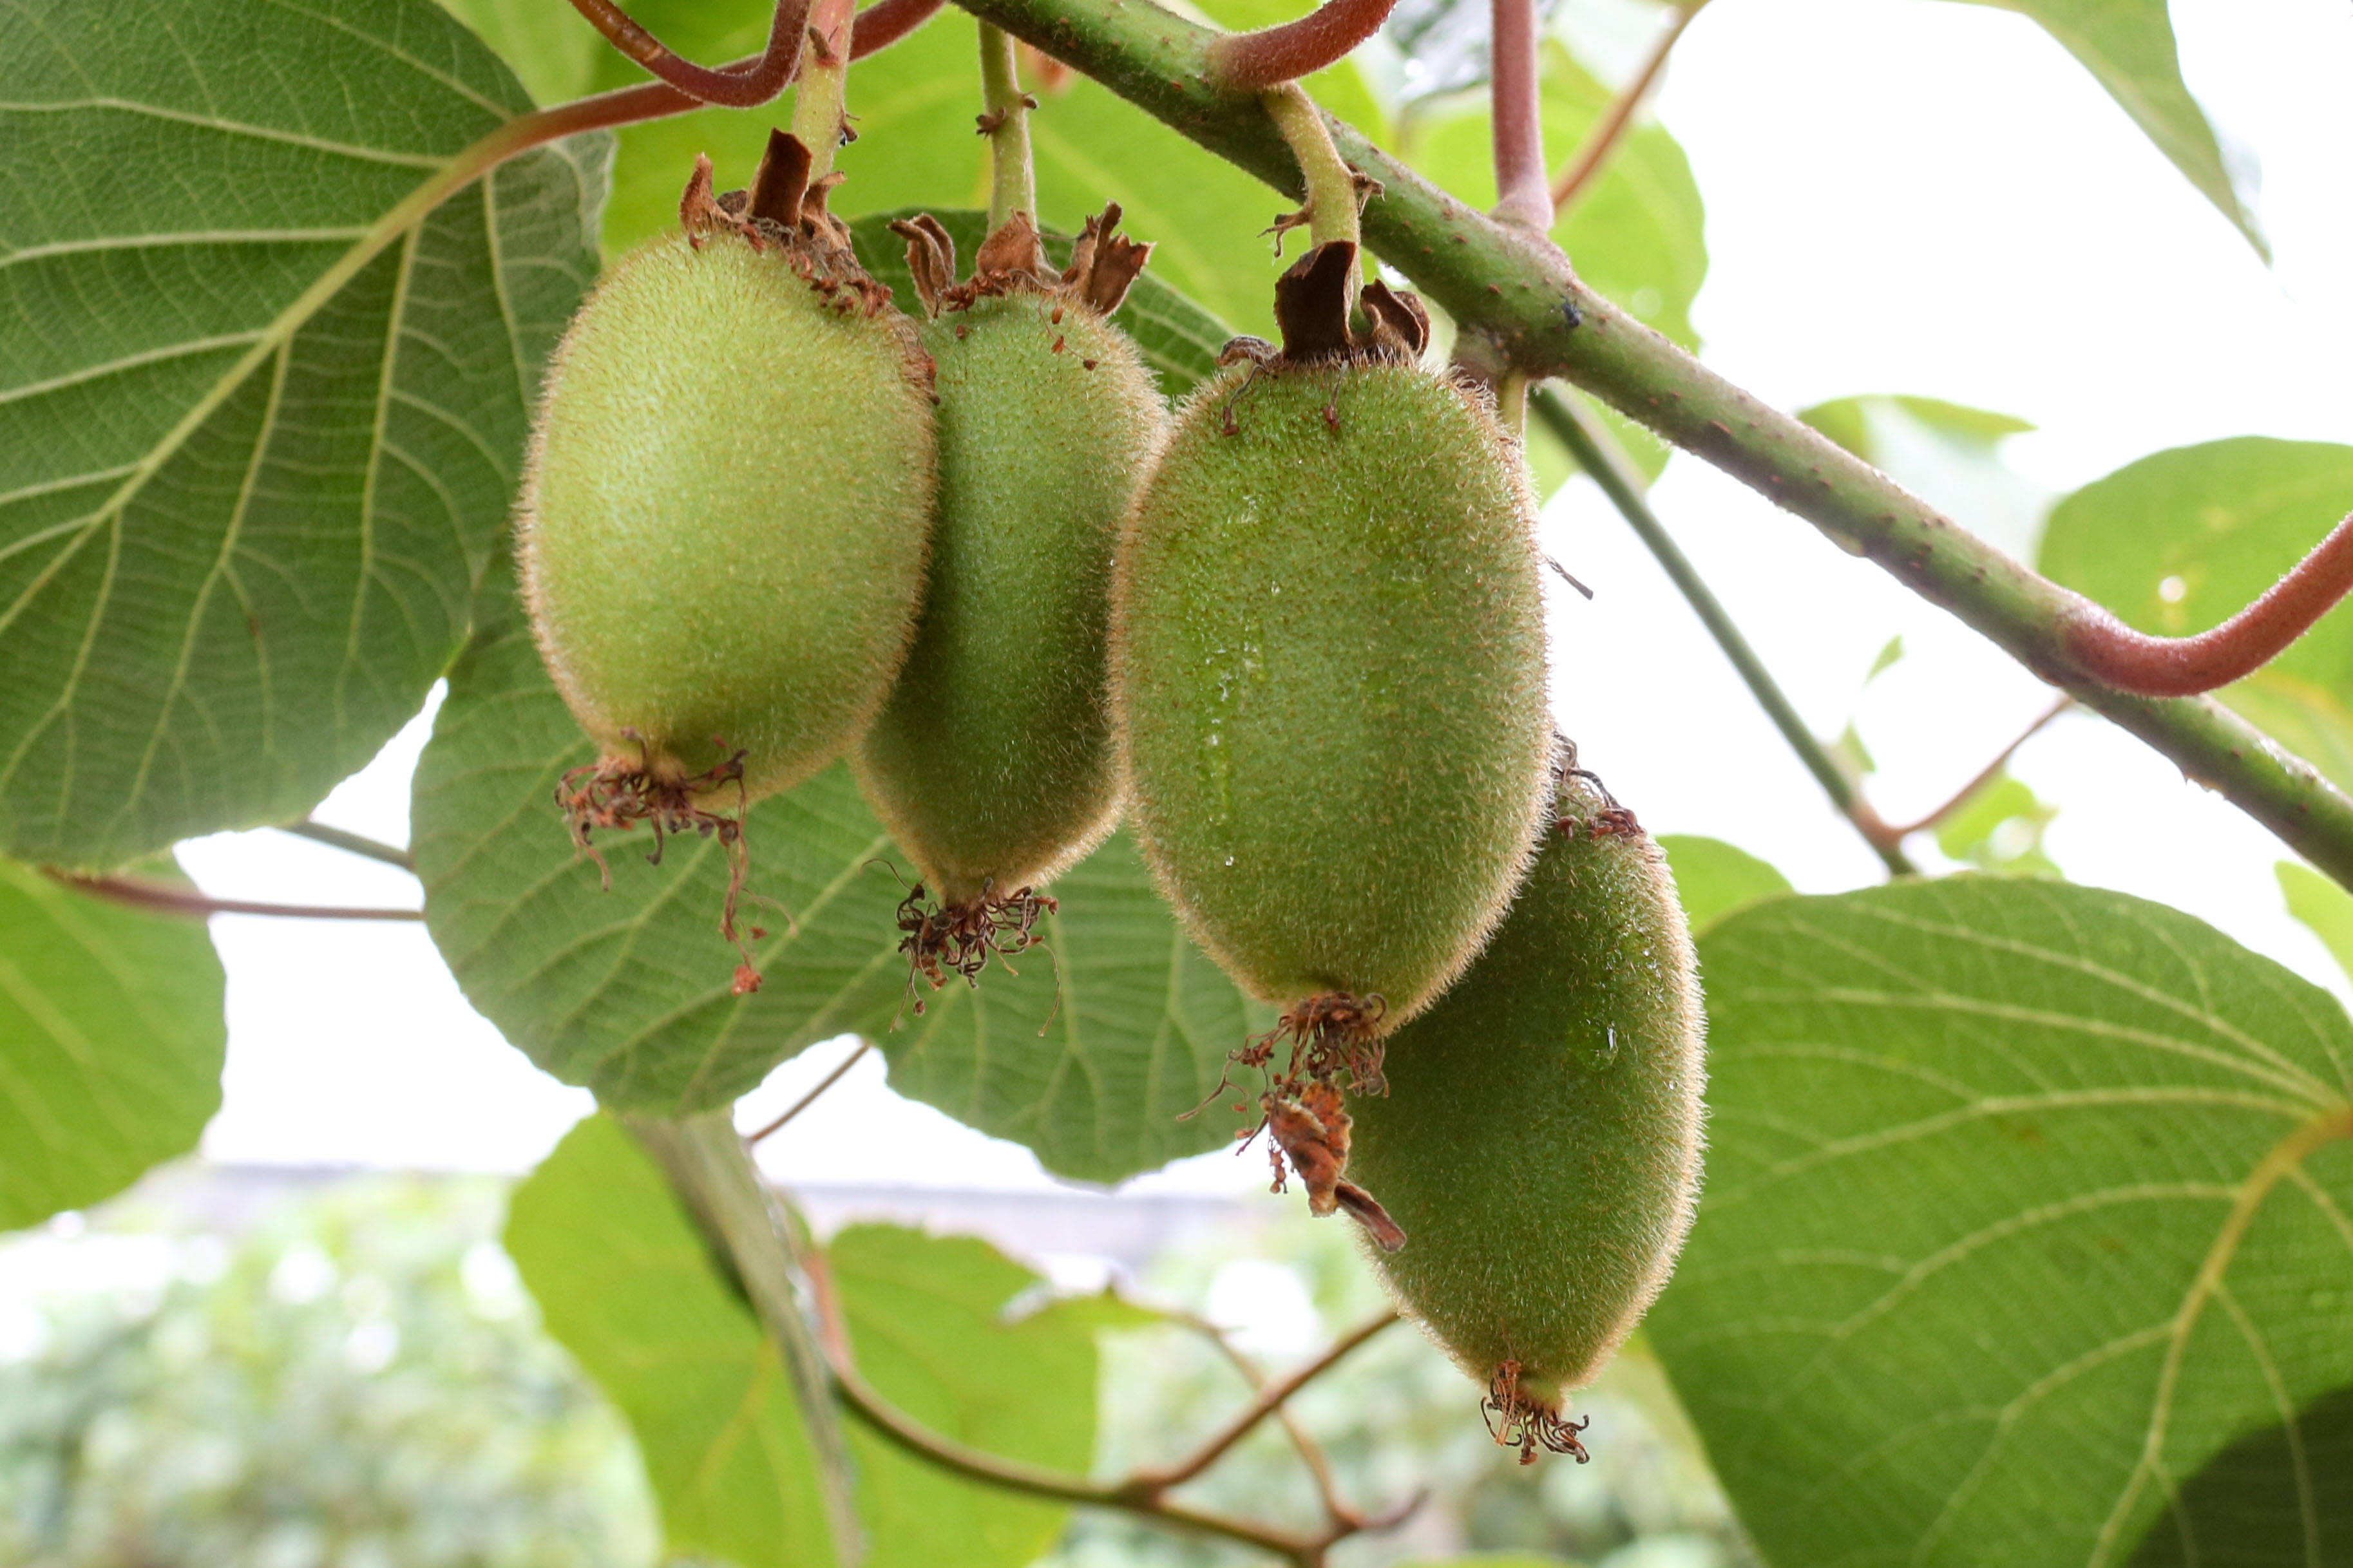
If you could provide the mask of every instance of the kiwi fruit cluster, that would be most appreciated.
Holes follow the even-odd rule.
[[[1216,1100],[1241,1084],[1242,1140],[1265,1135],[1277,1190],[1297,1178],[1314,1215],[1352,1214],[1398,1300],[1483,1385],[1499,1440],[1582,1455],[1562,1398],[1590,1377],[1658,1290],[1687,1226],[1697,1177],[1701,1025],[1691,945],[1664,863],[1640,826],[1559,749],[1548,715],[1535,499],[1518,443],[1480,383],[1423,364],[1430,321],[1414,295],[1361,279],[1353,242],[1318,244],[1277,281],[1279,344],[1240,338],[1172,413],[1135,344],[1110,320],[1149,257],[1106,208],[1054,268],[1026,212],[989,233],[966,277],[939,222],[900,221],[917,299],[901,303],[863,270],[800,143],[779,132],[749,190],[714,195],[707,161],[686,189],[680,228],[624,256],[582,309],[555,355],[531,445],[517,547],[543,659],[599,753],[557,790],[576,844],[641,823],[724,841],[734,870],[721,927],[743,952],[736,990],[759,984],[734,922],[746,805],[844,756],[916,877],[897,919],[913,996],[1040,941],[1052,879],[1125,817],[1184,930],[1279,1021],[1233,1050]]]

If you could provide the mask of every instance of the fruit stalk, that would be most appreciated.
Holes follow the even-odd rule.
[[[808,38],[793,111],[792,131],[813,155],[808,179],[813,185],[832,172],[845,125],[846,74],[850,59],[856,0],[814,0],[807,16]]]
[[[988,225],[992,234],[1018,211],[1036,218],[1037,206],[1028,112],[1036,106],[1019,86],[1015,41],[1008,33],[985,22],[979,26],[979,54],[986,110],[978,121],[990,144],[992,177]]]
[[[1986,636],[2036,673],[2134,734],[2261,822],[2338,883],[2353,889],[2353,800],[2254,726],[2210,699],[2136,698],[2105,686],[2066,658],[2063,629],[2084,602],[1977,538],[1852,454],[1722,377],[1583,284],[1559,252],[1465,207],[1345,125],[1333,126],[1335,143],[1348,161],[1385,188],[1362,220],[1370,247],[1469,330],[1488,335],[1503,355],[1532,374],[1561,375],[1770,498]],[[1302,172],[1265,103],[1222,91],[1211,55],[1217,35],[1163,10],[1103,0],[961,0],[966,9],[1054,56],[1280,191],[1303,191]]]
[[[1322,112],[1297,82],[1286,82],[1263,93],[1261,100],[1304,176],[1304,210],[1312,241],[1318,246],[1334,241],[1360,244],[1360,216],[1355,174],[1340,153]]]

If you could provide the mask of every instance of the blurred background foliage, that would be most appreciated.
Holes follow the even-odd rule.
[[[170,1166],[121,1200],[0,1245],[0,1562],[59,1568],[687,1568],[689,1559],[661,1555],[656,1506],[627,1422],[540,1325],[540,1312],[498,1242],[508,1184],[484,1177],[238,1175],[253,1186],[224,1217],[216,1174]],[[1430,1500],[1400,1531],[1345,1542],[1335,1561],[1357,1568],[1513,1552],[1599,1568],[1739,1568],[1751,1559],[1657,1365],[1639,1342],[1580,1403],[1609,1437],[1590,1464],[1522,1468],[1479,1426],[1473,1389],[1435,1349],[1402,1324],[1388,1331],[1294,1400],[1296,1415],[1326,1444],[1344,1496],[1374,1508],[1427,1488]],[[1274,1371],[1383,1304],[1344,1231],[1278,1207],[1237,1205],[1232,1227],[1197,1233],[1166,1250],[1130,1288],[1136,1299],[1198,1314],[1256,1304],[1240,1346]],[[1249,1396],[1232,1363],[1195,1328],[1158,1323],[1101,1330],[1095,1473],[1170,1457],[1217,1426]],[[1199,1568],[1259,1561],[1256,1553],[1173,1535],[1124,1516],[1078,1511],[1039,1568]],[[1277,1424],[1267,1424],[1186,1495],[1202,1503],[1274,1521],[1312,1523],[1315,1497]]]

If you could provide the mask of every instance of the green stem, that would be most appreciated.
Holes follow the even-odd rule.
[[[1918,873],[1901,847],[1901,836],[1888,827],[1810,730],[1698,572],[1652,511],[1617,443],[1556,389],[1540,389],[1532,401],[1538,420],[1604,492],[1671,579],[1780,734],[1830,798],[1834,808],[1852,824],[1894,876]]]
[[[414,861],[406,849],[306,818],[280,827],[280,831],[414,872]]]
[[[845,126],[846,77],[850,60],[855,0],[815,0],[808,14],[809,41],[804,56],[792,116],[792,132],[812,153],[810,181],[814,183],[832,172]]]
[[[1033,163],[1027,116],[1032,105],[1018,82],[1015,39],[1001,29],[985,23],[979,26],[979,52],[986,112],[982,121],[990,144],[992,177],[988,223],[992,233],[1018,212],[1028,213],[1034,222],[1037,215]]]
[[[786,1215],[761,1176],[726,1110],[674,1120],[628,1118],[626,1125],[653,1156],[705,1232],[724,1252],[770,1339],[779,1347],[817,1465],[837,1562],[843,1568],[852,1568],[864,1553],[848,1446],[826,1366],[793,1260]]]
[[[1261,93],[1261,100],[1304,176],[1304,202],[1312,240],[1318,245],[1336,240],[1361,245],[1361,222],[1354,174],[1341,155],[1323,113],[1295,80]]]
[[[2339,883],[2353,889],[2353,801],[2269,737],[2212,700],[2135,698],[2100,683],[2070,659],[2063,629],[2084,616],[2084,602],[1986,544],[1818,432],[1746,393],[1585,286],[1557,251],[1478,213],[1416,174],[1343,124],[1331,132],[1346,162],[1381,184],[1386,194],[1365,211],[1362,230],[1371,248],[1468,329],[1484,335],[1506,361],[1534,374],[1563,376],[1795,512],[1989,637],[2034,672],[2142,739],[2195,779],[2232,801]],[[1308,181],[1264,100],[1220,92],[1210,69],[1211,33],[1158,7],[1110,0],[959,0],[965,8],[1032,43],[1281,191],[1299,191]]]

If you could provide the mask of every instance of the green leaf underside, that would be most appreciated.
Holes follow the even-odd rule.
[[[2033,19],[2079,60],[2158,149],[2268,261],[2269,247],[2248,204],[2233,186],[2211,122],[2183,82],[2167,0],[1968,0],[1971,3],[2018,12]]]
[[[537,1300],[547,1331],[582,1363],[628,1418],[638,1439],[672,1551],[706,1552],[747,1568],[799,1568],[832,1563],[832,1551],[807,1439],[781,1358],[736,1290],[714,1270],[705,1242],[673,1198],[658,1167],[615,1121],[596,1115],[580,1122],[512,1195],[503,1243]]]
[[[607,145],[602,138],[517,159],[405,230],[388,216],[470,143],[531,105],[503,66],[427,0],[322,0],[242,5],[178,0],[117,9],[66,0],[0,0],[0,848],[87,869],[118,866],[185,836],[301,816],[412,715],[464,636],[471,590],[507,513],[540,362],[595,273],[592,236]]]
[[[1694,835],[1662,835],[1657,841],[1667,856],[1681,903],[1694,931],[1702,931],[1725,917],[1753,903],[1791,893],[1794,889],[1784,875],[1769,863],[1722,840]]]
[[[671,840],[659,867],[648,864],[649,833],[599,837],[614,888],[601,892],[596,866],[575,854],[553,797],[558,780],[595,753],[546,677],[502,569],[485,587],[483,627],[459,661],[414,783],[412,850],[427,890],[427,925],[470,1000],[540,1067],[618,1107],[669,1113],[723,1106],[807,1045],[849,1032],[878,1039],[891,1061],[894,1086],[986,1131],[1028,1143],[1058,1173],[1108,1183],[1220,1143],[1230,1130],[1217,1117],[1176,1121],[1217,1084],[1225,1056],[1262,1022],[1219,970],[1182,937],[1128,840],[1119,835],[1054,886],[1063,909],[1041,923],[1049,948],[989,969],[976,991],[954,982],[914,1013],[893,913],[905,890],[889,868],[902,858],[839,764],[750,812],[751,891],[792,911],[745,904],[764,985],[746,998],[730,993],[735,956],[716,930],[727,877],[723,852],[710,839]]]
[[[1133,339],[1163,395],[1176,399],[1216,372],[1218,353],[1234,334],[1213,316],[1157,279],[1148,268],[1136,280],[1113,321]],[[985,210],[910,208],[860,216],[851,226],[860,263],[877,279],[892,289],[895,300],[908,310],[921,310],[905,258],[906,241],[888,227],[892,220],[927,211],[942,224],[955,244],[959,271],[967,274],[987,230]],[[1071,237],[1051,233],[1045,237],[1050,262],[1058,267],[1068,265]]]
[[[2353,509],[2353,446],[2240,437],[2164,450],[2138,460],[2069,495],[2052,513],[2037,565],[2045,574],[2105,605],[2136,628],[2169,637],[2189,636],[2222,623],[2266,590]],[[2341,787],[2353,788],[2353,613],[2340,605],[2257,673],[2215,695],[2317,767]]]
[[[0,1232],[112,1195],[153,1165],[192,1150],[219,1102],[225,1041],[223,972],[203,922],[123,908],[68,889],[28,867],[0,861]]]
[[[1088,1300],[1060,1303],[1008,1321],[1007,1307],[1043,1281],[982,1242],[871,1224],[845,1229],[825,1248],[859,1369],[883,1397],[926,1427],[983,1451],[1082,1475],[1092,1461],[1097,1363]],[[1051,1544],[1069,1515],[1069,1507],[957,1479],[853,1424],[849,1436],[859,1473],[860,1511],[871,1532],[867,1568],[936,1568],[944,1549],[959,1568],[1023,1568]]]
[[[2052,883],[1967,877],[1763,904],[1723,921],[1702,942],[1711,1015],[1710,1182],[1690,1247],[1649,1325],[1745,1520],[1771,1560],[1820,1564],[2122,1564],[2151,1532],[2188,1533],[2204,1562],[2230,1561],[2226,1533],[2189,1501],[2191,1479],[2232,1444],[2297,1421],[2353,1380],[2353,1027],[2333,998],[2184,914],[2119,895]],[[2311,1515],[2330,1479],[2309,1469],[2266,1477]],[[2284,1562],[2323,1562],[2297,1522]]]

